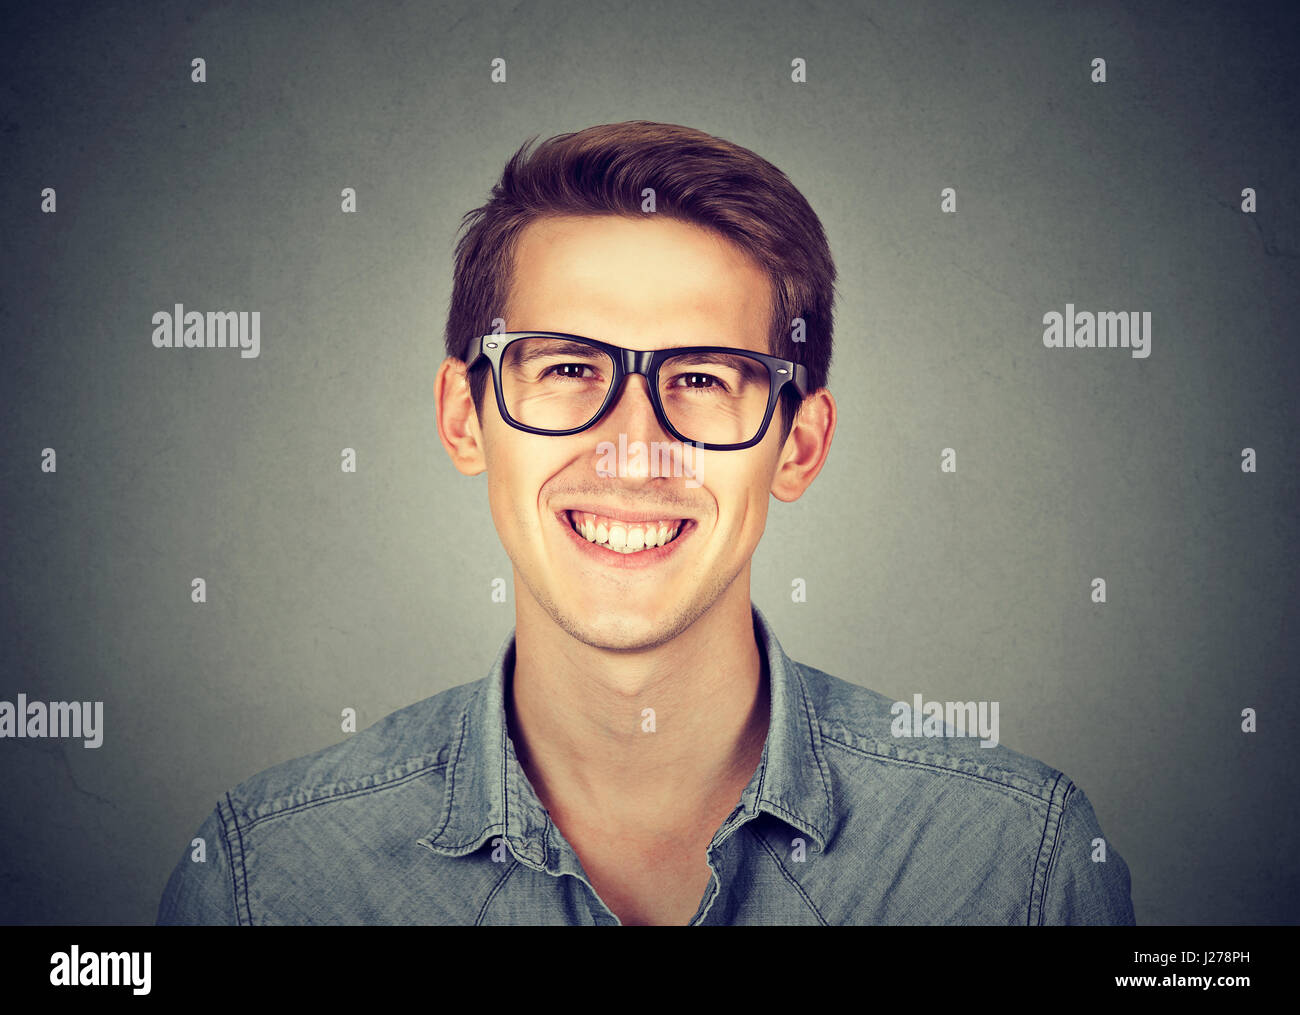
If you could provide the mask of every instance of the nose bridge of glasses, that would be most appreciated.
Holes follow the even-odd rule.
[[[626,409],[627,389],[636,383],[636,376],[640,375],[640,384],[644,386],[642,397],[643,404],[637,407],[634,411],[644,414],[646,419],[654,419],[652,426],[657,430],[662,428],[655,412],[651,386],[650,368],[655,352],[651,350],[644,351],[640,350],[623,349],[620,356],[623,373],[622,383],[614,393],[604,415],[606,419]]]
[[[627,397],[629,388],[639,385],[642,389],[641,396],[644,403],[643,408],[653,410],[653,401],[651,395],[649,378],[646,374],[639,371],[625,371],[621,385],[612,395],[608,410],[611,414],[622,407]]]
[[[627,374],[639,373],[648,380],[648,370],[655,354],[654,350],[644,350],[622,349],[621,354],[623,370]]]

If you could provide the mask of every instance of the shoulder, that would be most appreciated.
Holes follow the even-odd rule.
[[[1120,854],[1107,847],[1088,797],[1065,773],[999,743],[997,702],[902,702],[796,662],[807,692],[835,802],[836,834],[827,851],[859,864],[863,855],[893,878],[889,894],[857,900],[857,912],[869,912],[873,922],[940,923],[1132,923],[1129,872]],[[856,922],[851,907],[840,922]]]
[[[1062,783],[1070,781],[1058,770],[999,743],[1000,705],[996,702],[922,702],[922,710],[933,703],[943,710],[940,720],[923,727],[924,715],[914,715],[916,701],[899,701],[798,662],[827,754],[844,767],[868,769],[898,777],[966,782],[973,791],[1024,796],[1046,804],[1063,790]]]
[[[342,741],[307,755],[269,767],[237,785],[225,796],[241,826],[335,801],[397,790],[426,775],[438,773],[448,765],[462,738],[462,722],[467,706],[486,681],[482,680],[453,687],[398,710]]]
[[[465,711],[486,680],[460,685],[396,711],[340,743],[261,771],[224,793],[190,845],[201,842],[205,855],[187,850],[174,869],[159,904],[158,923],[289,924],[461,921],[465,914],[440,910],[436,891],[418,892],[441,868],[416,846],[420,836],[428,834],[446,808],[445,773],[461,747]]]

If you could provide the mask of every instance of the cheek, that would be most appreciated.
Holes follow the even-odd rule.
[[[561,462],[553,469],[548,465],[540,449],[516,445],[506,446],[489,444],[485,454],[487,462],[488,493],[491,516],[504,546],[518,546],[525,541],[537,543],[546,520],[542,512],[541,493],[556,470],[563,467]]]
[[[765,527],[768,503],[767,489],[757,490],[750,489],[743,503],[738,503],[736,520],[737,538],[746,551],[752,553],[761,537]]]
[[[703,465],[709,471],[703,474],[704,489],[714,503],[718,529],[736,538],[757,539],[764,527],[770,494],[771,477],[765,472],[756,475],[752,468],[719,465],[713,461]]]
[[[493,452],[487,453],[488,498],[493,521],[503,544],[509,546],[517,540],[525,537],[527,532],[526,505],[522,502],[523,484],[528,478],[519,471],[525,464],[498,448]]]
[[[509,501],[509,488],[496,478],[502,471],[493,463],[488,469],[488,497],[490,514],[496,531],[503,545],[509,547],[512,542],[512,534],[515,528],[514,511]]]

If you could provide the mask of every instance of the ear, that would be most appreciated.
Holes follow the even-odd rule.
[[[482,431],[474,406],[464,362],[448,357],[442,362],[435,379],[435,395],[438,435],[454,466],[464,475],[473,476],[486,470],[486,461]]]
[[[828,389],[822,388],[805,398],[800,406],[781,452],[771,487],[772,494],[781,501],[792,502],[800,497],[821,470],[828,454],[836,424],[836,404]]]

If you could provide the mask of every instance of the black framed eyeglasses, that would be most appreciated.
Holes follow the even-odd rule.
[[[643,375],[658,422],[676,440],[709,450],[738,450],[756,446],[765,436],[781,393],[791,383],[801,398],[808,394],[807,370],[802,364],[746,349],[718,346],[687,346],[648,350],[629,349],[572,334],[549,332],[509,332],[481,336],[472,342],[466,370],[486,359],[491,365],[497,404],[504,421],[517,429],[534,434],[562,436],[580,433],[596,424],[616,400],[629,373]]]

